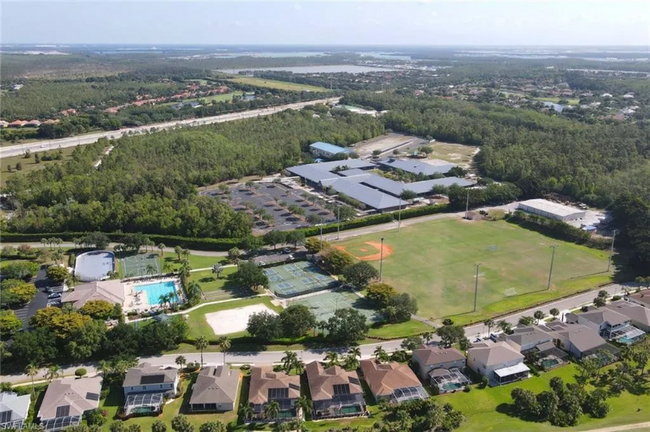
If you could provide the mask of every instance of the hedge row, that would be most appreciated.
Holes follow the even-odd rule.
[[[226,238],[194,238],[170,235],[150,234],[146,235],[156,244],[163,243],[167,246],[174,246],[178,245],[184,248],[203,250],[220,251],[226,251],[236,246],[240,243],[240,239]],[[14,233],[2,232],[0,235],[1,242],[39,242],[43,238],[49,238],[54,237],[62,239],[64,241],[71,241],[76,238],[82,237],[88,234],[84,232],[41,233]],[[121,242],[125,237],[125,233],[105,233],[112,242]]]
[[[561,221],[547,218],[537,215],[528,214],[521,211],[516,211],[505,219],[509,222],[515,224],[521,227],[538,232],[550,237],[599,249],[607,249],[610,245],[610,241],[606,239],[593,237],[590,233]]]
[[[384,213],[356,219],[341,223],[340,227],[341,231],[346,230],[392,222],[398,218],[397,213]],[[448,205],[430,205],[402,210],[401,215],[402,220],[431,214],[442,213],[448,210]],[[306,237],[315,236],[320,234],[320,227],[310,227],[303,229]],[[322,233],[331,233],[337,231],[337,223],[333,223],[322,226]]]
[[[156,244],[163,243],[167,246],[174,246],[178,245],[184,248],[200,250],[221,251],[226,251],[240,244],[241,239],[233,238],[194,238],[170,235],[152,234],[145,234]],[[57,237],[67,242],[86,235],[89,233],[81,232],[39,233],[17,233],[5,232],[0,234],[0,241],[5,242],[39,242],[43,238]],[[359,218],[341,223],[340,230],[346,230],[392,222],[397,218],[397,213],[385,213]],[[402,210],[401,218],[405,219],[444,212],[448,210],[448,205],[431,205]],[[105,233],[112,242],[120,242],[124,240],[126,233]],[[321,227],[310,227],[302,230],[307,237],[319,235]],[[337,232],[337,223],[323,225],[323,233]]]

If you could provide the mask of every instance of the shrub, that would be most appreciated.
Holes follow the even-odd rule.
[[[87,374],[87,370],[84,368],[79,368],[75,370],[75,376],[80,377],[80,378],[86,375]]]

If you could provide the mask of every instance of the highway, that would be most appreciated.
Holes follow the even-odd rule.
[[[178,127],[189,127],[224,122],[269,115],[289,109],[298,110],[307,105],[322,103],[338,102],[339,98],[329,98],[302,102],[254,110],[246,111],[196,119],[180,120],[112,131],[105,131],[72,137],[49,140],[45,140],[27,144],[18,144],[0,148],[0,158],[23,155],[27,150],[34,152],[54,150],[60,148],[65,148],[94,143],[101,138],[116,139],[128,134],[139,134],[152,131],[171,129]]]

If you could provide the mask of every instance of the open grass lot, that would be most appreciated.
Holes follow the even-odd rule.
[[[276,89],[292,91],[302,91],[323,92],[328,90],[324,88],[305,84],[280,81],[251,77],[238,77],[227,80],[229,81],[241,84],[245,84],[254,86],[271,88]]]
[[[228,262],[226,257],[210,256],[200,256],[191,254],[188,256],[189,264],[193,270],[208,268],[212,268],[214,264],[218,263],[225,264]],[[164,259],[163,267],[167,264],[172,271],[180,268],[181,262],[184,258],[181,254],[181,260],[179,260],[177,255],[172,252],[164,252],[163,260]]]
[[[66,161],[70,159],[76,147],[61,148],[62,156],[63,156],[61,160],[41,161],[37,164],[35,161],[34,151],[30,154],[29,158],[25,158],[24,155],[3,158],[1,162],[0,182],[0,186],[5,186],[7,180],[19,172],[25,173],[30,171],[42,169],[46,166]],[[53,155],[58,152],[58,149],[47,150],[48,155]],[[16,164],[20,162],[22,166],[21,172],[16,170]],[[44,152],[38,151],[39,156],[43,156]],[[13,172],[9,172],[8,167],[11,166]]]
[[[556,240],[502,221],[494,222],[485,221],[438,220],[407,226],[399,234],[395,231],[384,233],[385,244],[393,249],[392,255],[384,257],[383,279],[400,291],[409,293],[417,298],[419,305],[418,315],[437,319],[451,315],[458,324],[476,321],[594,287],[610,280],[610,274],[602,273],[607,267],[606,252]],[[379,240],[379,234],[350,239],[339,244],[356,251],[366,242]],[[549,245],[557,244],[552,289],[546,292],[547,280],[551,256]],[[477,313],[473,313],[475,263],[480,263]],[[379,267],[379,261],[371,261],[374,266]]]
[[[576,366],[572,364],[520,382],[499,387],[483,389],[474,388],[468,393],[460,392],[436,398],[442,402],[449,402],[456,408],[462,411],[467,420],[458,431],[524,431],[539,432],[569,430],[587,430],[625,424],[632,424],[641,422],[650,421],[650,394],[640,395],[639,396],[624,392],[618,397],[607,398],[612,410],[605,419],[595,419],[585,415],[581,419],[579,425],[574,428],[562,428],[553,426],[548,423],[537,423],[522,420],[507,413],[507,404],[512,402],[510,394],[513,388],[520,387],[537,393],[550,389],[549,382],[552,377],[559,376],[566,382],[575,382],[574,376],[577,372]]]
[[[434,329],[430,326],[422,322],[413,319],[407,322],[394,324],[387,324],[376,326],[371,326],[367,336],[370,338],[394,339],[405,338],[411,336],[433,331]],[[372,342],[377,342],[373,340]]]
[[[560,103],[559,102],[560,100],[565,99],[569,102],[570,105],[578,105],[579,103],[579,98],[573,98],[553,97],[535,97],[534,99],[544,102]]]
[[[220,279],[210,270],[190,273],[190,282],[195,281],[199,283],[203,292],[205,301],[216,301],[230,299],[232,298],[249,296],[253,293],[247,289],[242,289],[234,285],[226,278],[237,271],[237,267],[227,267],[223,272]]]
[[[188,339],[195,339],[200,336],[204,336],[210,340],[216,340],[217,337],[205,318],[206,314],[225,310],[239,308],[252,305],[260,304],[264,304],[271,309],[280,312],[283,308],[272,305],[270,297],[254,297],[256,298],[245,299],[222,303],[208,305],[189,312],[189,317],[187,321],[189,325]],[[242,334],[236,333],[228,336],[234,338],[240,336],[244,336],[247,333]]]
[[[431,145],[433,151],[429,157],[433,159],[438,159],[448,161],[459,165],[462,167],[469,167],[477,150],[477,147],[467,145],[441,142],[436,142]]]

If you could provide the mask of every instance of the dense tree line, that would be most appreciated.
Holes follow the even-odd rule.
[[[381,118],[387,129],[435,138],[444,141],[482,146],[474,161],[482,174],[493,179],[513,183],[525,198],[539,197],[549,192],[558,192],[598,206],[616,209],[616,200],[623,193],[634,194],[641,202],[650,203],[650,129],[642,124],[617,124],[611,123],[585,124],[528,110],[516,110],[493,105],[444,100],[439,98],[421,99],[388,93],[350,92],[344,101],[390,112]],[[647,235],[643,235],[629,242],[638,258],[638,268],[650,269]],[[507,188],[492,195],[497,201],[503,192],[510,196],[517,190]],[[621,223],[633,216],[614,211]],[[460,192],[455,199],[460,204],[464,198]]]
[[[76,148],[70,161],[25,174],[18,174],[7,180],[6,192],[13,195],[17,209],[16,217],[8,221],[8,229],[20,232],[37,232],[90,231],[113,232],[117,231],[168,234],[196,237],[242,237],[249,233],[252,225],[249,217],[210,197],[197,195],[195,187],[254,174],[263,175],[281,171],[284,167],[299,163],[301,156],[311,142],[322,140],[345,145],[375,136],[383,132],[382,124],[374,118],[343,113],[324,118],[315,118],[310,111],[280,113],[266,117],[122,138],[115,142],[115,149],[105,157],[97,170],[91,166],[108,142]]]

